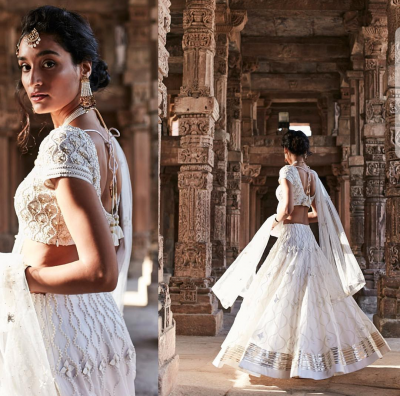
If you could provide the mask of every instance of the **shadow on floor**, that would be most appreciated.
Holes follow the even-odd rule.
[[[144,307],[125,306],[124,311],[124,317],[132,340],[136,350],[137,358],[137,372],[135,384],[136,388],[136,396],[158,396],[158,314],[157,291],[157,284],[152,284],[149,288],[149,304]]]

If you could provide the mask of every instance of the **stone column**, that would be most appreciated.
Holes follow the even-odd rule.
[[[365,122],[363,136],[365,167],[365,216],[364,256],[366,260],[366,267],[363,271],[366,281],[366,286],[356,295],[356,300],[364,312],[375,313],[377,308],[377,296],[376,283],[377,275],[384,270],[385,209],[386,201],[384,194],[385,164],[384,144],[385,126],[385,104],[383,86],[383,78],[386,67],[387,31],[386,10],[372,8],[372,21],[368,26],[361,28],[364,39],[365,57],[364,71],[365,89]]]
[[[351,154],[349,158],[350,184],[350,242],[352,250],[362,270],[366,268],[366,263],[362,248],[364,241],[364,204],[365,200],[364,191],[364,162],[362,142],[363,122],[361,114],[364,112],[364,76],[363,72],[359,70],[347,71],[347,76],[350,83],[351,107],[351,133],[350,137],[351,149]]]
[[[214,156],[213,181],[213,189],[211,195],[211,235],[210,235],[212,246],[212,275],[218,278],[223,274],[226,268],[226,229],[227,175],[228,153],[227,147],[229,139],[229,135],[227,132],[227,90],[228,68],[229,38],[229,34],[232,29],[232,25],[230,19],[230,11],[227,4],[217,4],[216,13],[216,52],[214,60],[214,74],[215,96],[219,105],[219,118],[216,123],[214,140],[213,144]]]
[[[180,148],[178,152],[178,162],[182,165],[178,174],[179,202],[179,224],[178,241],[175,247],[175,272],[170,281],[172,308],[177,325],[177,333],[185,335],[216,335],[222,327],[222,311],[218,309],[218,303],[211,291],[213,281],[211,277],[212,249],[210,238],[210,210],[213,179],[212,170],[214,163],[213,144],[215,123],[219,116],[217,100],[214,96],[215,16],[215,0],[187,0],[183,15],[183,49],[184,53],[183,70],[183,83],[179,95],[175,101],[175,112],[179,121]]]
[[[346,162],[342,162],[342,164],[332,164],[332,170],[333,174],[337,177],[338,183],[338,189],[337,200],[338,204],[337,209],[339,215],[345,232],[348,239],[350,238],[350,207],[349,203],[350,199],[350,183],[349,170]]]
[[[255,230],[254,234],[258,231],[266,219],[265,217],[264,219],[264,213],[262,203],[262,201],[264,197],[268,192],[268,188],[269,187],[265,186],[267,178],[262,176],[259,176],[256,180],[255,182],[257,186],[256,216],[255,223]],[[266,181],[261,186],[257,185],[257,180],[261,178],[262,178]]]
[[[242,89],[241,83],[242,63],[240,52],[236,51],[230,51],[229,56],[228,86],[227,111],[228,112],[227,123],[230,139],[228,143],[228,150],[227,199],[227,208],[226,239],[227,243],[226,248],[226,262],[228,266],[235,260],[239,253],[239,247],[241,196],[241,167],[242,163],[241,140],[241,113],[242,99],[241,95]]]
[[[339,214],[338,206],[338,203],[336,199],[337,195],[338,187],[338,181],[336,177],[332,176],[327,176],[327,184],[329,188],[329,192],[332,202],[337,209]]]
[[[251,240],[259,228],[260,206],[259,207],[260,195],[260,190],[265,193],[263,189],[266,182],[266,176],[259,176],[254,178],[251,186],[250,195],[250,220],[249,239]],[[261,165],[260,170],[261,172]]]
[[[159,261],[158,276],[159,280],[158,297],[159,302],[158,307],[159,370],[158,385],[158,394],[161,396],[166,396],[171,394],[178,374],[179,362],[179,358],[175,352],[176,327],[171,310],[171,301],[168,284],[164,282],[163,266],[164,262],[163,245],[163,237],[161,234],[161,210],[160,206],[161,190],[160,169],[162,122],[167,118],[167,90],[163,82],[163,78],[168,76],[168,62],[169,54],[165,47],[166,41],[166,36],[170,29],[171,18],[169,8],[171,4],[169,0],[159,0],[158,5],[158,114],[158,209]]]
[[[400,337],[400,214],[400,129],[400,108],[398,100],[400,85],[396,76],[395,69],[400,67],[398,53],[399,49],[395,40],[396,31],[400,26],[400,2],[396,0],[388,0],[387,6],[388,36],[387,66],[386,115],[385,140],[386,171],[385,184],[386,210],[386,227],[385,254],[386,274],[380,277],[378,284],[378,308],[377,313],[374,317],[374,323],[382,334],[386,337]]]
[[[242,167],[241,189],[242,191],[241,198],[241,202],[240,225],[241,223],[240,232],[240,244],[239,246],[241,250],[248,244],[251,238],[251,220],[252,210],[251,205],[253,200],[254,210],[255,208],[255,203],[251,196],[251,184],[257,176],[259,176],[261,169],[261,165],[251,165],[247,162],[245,162]]]
[[[321,119],[322,133],[324,135],[328,135],[328,98],[329,97],[325,96],[319,99],[318,98],[317,106],[319,115]]]

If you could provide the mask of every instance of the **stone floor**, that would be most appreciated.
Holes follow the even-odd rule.
[[[157,293],[157,284],[153,283],[148,289],[148,305],[144,307],[128,306],[124,306],[124,317],[130,334],[137,353],[137,374],[135,383],[136,389],[136,396],[158,396],[158,390],[158,316]]]
[[[177,351],[180,361],[180,369],[176,388],[172,396],[228,396],[275,395],[309,396],[313,395],[336,396],[400,396],[400,339],[387,339],[392,351],[371,365],[354,373],[338,376],[325,380],[292,379],[288,380],[275,379],[263,376],[258,378],[227,366],[220,369],[213,366],[211,362],[217,354],[234,317],[234,313],[224,316],[224,330],[217,337],[199,337],[177,336]]]

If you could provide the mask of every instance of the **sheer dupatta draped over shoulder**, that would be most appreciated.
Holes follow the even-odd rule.
[[[25,276],[25,266],[21,252],[25,238],[20,228],[13,247],[12,253],[0,253],[0,395],[25,395],[28,389],[31,395],[40,396],[60,396],[60,391],[52,375],[48,358],[37,315]],[[121,169],[122,181],[119,209],[120,217],[120,223],[124,236],[119,242],[117,257],[119,275],[116,289],[111,293],[121,313],[123,309],[123,298],[127,283],[127,276],[132,248],[132,192],[130,175],[127,161],[123,151],[118,141],[114,139],[119,165]]]
[[[351,249],[338,214],[324,186],[315,171],[312,171],[315,176],[316,184],[315,200],[318,217],[319,239],[320,246],[332,268],[332,272],[340,278],[341,290],[337,290],[335,295],[331,295],[331,300],[340,300],[355,293],[365,285],[365,280],[357,261]],[[271,235],[278,238],[283,228],[283,222],[278,223],[272,231],[272,226],[276,213],[267,219],[248,244],[213,287],[212,290],[219,299],[223,307],[227,308],[233,305],[238,296],[244,297],[254,278],[257,266],[263,254]]]

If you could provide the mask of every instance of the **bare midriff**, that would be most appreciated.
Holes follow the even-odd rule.
[[[25,239],[21,253],[24,257],[24,263],[25,263],[33,267],[50,267],[65,264],[79,260],[79,256],[75,245],[62,246],[50,245],[28,239]],[[119,246],[115,246],[116,251]]]
[[[309,209],[307,206],[296,205],[294,208],[293,212],[288,217],[288,218],[283,221],[283,224],[292,224],[297,223],[307,225],[309,225],[308,215]]]

